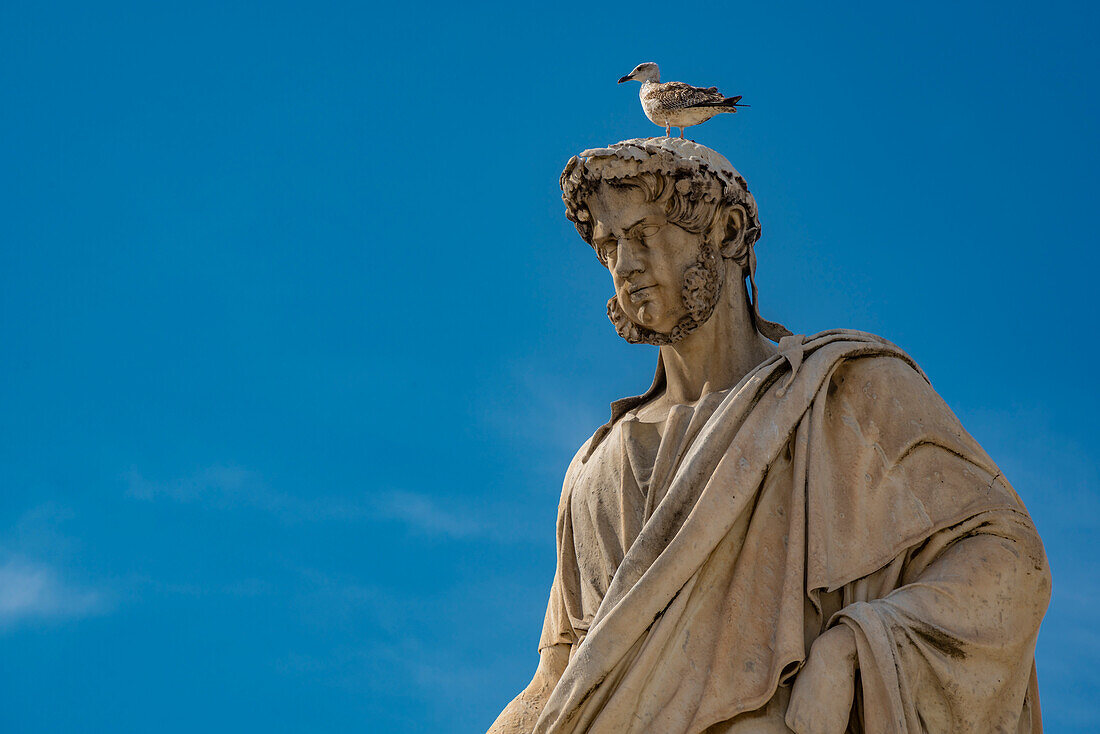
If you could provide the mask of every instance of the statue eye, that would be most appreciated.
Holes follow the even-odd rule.
[[[633,240],[638,241],[643,247],[648,247],[649,243],[646,240],[653,238],[660,232],[660,225],[649,223],[639,223],[630,230],[629,235]]]

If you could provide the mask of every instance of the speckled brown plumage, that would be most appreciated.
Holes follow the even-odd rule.
[[[620,79],[620,83],[630,80],[643,82],[639,96],[646,117],[656,124],[666,128],[666,136],[670,134],[672,126],[681,128],[681,139],[684,128],[700,124],[720,113],[735,113],[738,107],[748,107],[739,103],[741,96],[726,97],[715,87],[698,87],[680,82],[660,82],[659,70],[656,64],[648,62],[638,66],[629,74]]]

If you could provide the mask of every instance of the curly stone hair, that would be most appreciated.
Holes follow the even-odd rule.
[[[745,181],[722,156],[707,148],[687,141],[639,139],[621,142],[604,149],[588,150],[570,159],[561,176],[560,182],[567,218],[574,223],[579,234],[594,250],[605,268],[607,263],[592,241],[594,223],[586,201],[601,184],[640,189],[648,201],[656,203],[664,209],[668,221],[691,233],[704,235],[706,240],[698,266],[692,269],[692,284],[685,283],[685,302],[692,314],[667,335],[652,332],[629,321],[613,297],[608,304],[608,314],[620,335],[628,341],[656,344],[672,343],[696,329],[711,313],[690,305],[704,303],[704,296],[717,301],[717,287],[712,265],[722,247],[739,233],[729,230],[730,210],[739,206],[744,212],[743,233],[733,251],[725,257],[736,264],[749,282],[749,306],[758,330],[774,342],[791,333],[784,326],[760,318],[754,274],[756,264],[754,247],[761,233],[757,207]]]
[[[693,234],[711,235],[718,234],[723,240],[728,232],[714,232],[718,225],[728,220],[729,210],[739,205],[746,213],[745,232],[739,247],[729,258],[743,269],[749,267],[749,251],[760,237],[761,228],[754,201],[749,194],[742,178],[738,177],[743,196],[736,191],[720,194],[721,182],[699,169],[689,178],[659,171],[639,170],[631,175],[611,178],[603,176],[599,166],[573,164],[579,159],[573,158],[562,175],[561,183],[567,218],[573,222],[579,234],[595,251],[604,267],[608,264],[592,242],[593,224],[586,200],[601,184],[642,190],[648,202],[656,203],[663,208],[668,221]],[[719,248],[723,241],[710,243]]]

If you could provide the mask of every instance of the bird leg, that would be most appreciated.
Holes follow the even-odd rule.
[[[671,123],[666,122],[665,137],[670,137],[671,133]]]
[[[684,139],[684,132],[685,128],[681,126],[680,139]]]

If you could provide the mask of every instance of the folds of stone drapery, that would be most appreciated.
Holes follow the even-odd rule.
[[[773,476],[777,493],[790,492],[791,484],[778,471],[769,473],[769,462],[781,452],[811,401],[817,387],[809,384],[782,406],[758,409],[757,400],[773,381],[780,364],[775,359],[751,375],[717,409],[677,467],[668,492],[618,568],[596,617],[543,711],[535,732],[638,732],[662,730],[657,720],[675,722],[662,731],[683,733],[698,711],[702,686],[723,683],[708,672],[697,651],[704,634],[691,639],[692,630],[737,631],[737,620],[723,619],[730,573],[752,579],[752,563],[739,564],[741,549],[764,476]],[[765,703],[771,664],[767,641],[756,636],[750,643],[760,651],[761,665],[740,669],[739,677],[751,686],[727,686],[714,704],[723,709],[742,696]],[[773,558],[781,560],[785,521],[780,532],[768,534]],[[829,362],[853,348],[848,344],[836,344]],[[773,601],[776,593],[770,581],[759,588]],[[725,577],[725,587],[707,574],[706,567]],[[881,342],[856,346],[883,351]],[[769,639],[772,631],[765,621],[762,628]],[[715,646],[707,646],[703,654],[711,656]],[[743,601],[750,604],[756,593],[748,594]]]
[[[637,638],[606,634],[614,627],[595,625],[592,640],[600,645],[582,645],[574,664],[577,679],[587,684],[570,719],[560,720],[545,732],[700,732],[715,723],[767,704],[783,674],[791,674],[804,655],[804,566],[802,552],[788,553],[788,547],[803,548],[805,522],[803,493],[808,419],[804,419],[787,449],[774,458],[761,488],[745,494],[741,510],[730,514],[730,524],[684,581],[662,586],[673,574],[665,572],[650,582],[659,590],[643,598],[657,605],[645,613],[639,600],[620,602],[630,622],[646,628]],[[633,640],[610,666],[606,657],[622,639]],[[607,672],[595,679],[587,675],[587,669],[602,663]],[[565,685],[577,685],[567,676]],[[801,483],[792,479],[801,473]]]
[[[939,533],[898,567],[904,572],[897,589],[880,597],[855,600],[838,613],[836,621],[848,625],[856,633],[861,689],[852,729],[856,731],[895,734],[926,732],[1031,734],[1042,731],[1033,658],[1038,627],[1049,596],[1050,579],[1043,551],[1032,524],[1025,516],[1011,511],[988,512]],[[874,586],[890,582],[880,573],[849,591],[852,596],[874,597]]]
[[[856,713],[869,732],[921,731],[887,726],[920,709],[909,692],[933,679],[948,686],[970,685],[978,670],[993,670],[980,700],[1018,715],[1032,665],[1034,635],[1050,589],[1041,548],[1017,496],[904,354],[888,345],[860,338],[836,344],[831,336],[817,340],[783,397],[771,389],[781,364],[770,363],[757,372],[716,411],[678,467],[668,493],[619,566],[589,630],[543,712],[535,732],[698,732],[769,703],[781,683],[788,682],[834,611],[843,610],[833,621],[858,628],[863,689]],[[998,618],[1028,599],[1034,616],[1012,620],[1019,637],[995,638],[993,632],[950,627],[950,605],[933,602],[949,598]],[[976,663],[947,669],[927,634],[948,650],[959,639]],[[958,574],[965,567],[975,576],[955,586],[927,574]],[[947,708],[973,703],[962,695],[942,702]],[[1012,576],[1030,566],[1032,588]],[[997,555],[988,567],[967,567],[965,563]],[[977,660],[988,653],[992,661],[985,669]]]
[[[637,732],[661,730],[655,722],[668,720],[667,732],[692,732],[767,703],[781,675],[792,671],[802,655],[804,595],[804,543],[792,537],[792,511],[801,512],[806,502],[791,496],[806,484],[791,477],[791,443],[830,373],[847,358],[882,356],[912,364],[902,351],[873,336],[851,332],[830,332],[806,341],[807,358],[781,395],[772,389],[787,362],[775,357],[747,377],[713,413],[679,463],[666,496],[619,565],[589,629],[543,711],[535,732]],[[789,612],[782,625],[795,631],[777,654],[773,642],[780,615]],[[585,491],[583,472],[572,491]],[[705,645],[709,633],[717,636],[716,644]],[[709,670],[711,658],[721,669]]]
[[[811,410],[815,446],[809,454],[807,584],[815,602],[834,591],[843,607],[831,623],[844,623],[856,632],[861,684],[851,730],[889,734],[930,731],[957,732],[1041,732],[1033,657],[1038,627],[1050,597],[1050,574],[1040,540],[1018,496],[978,444],[964,430],[939,396],[896,361],[868,360],[837,373],[831,398],[817,401]]]

